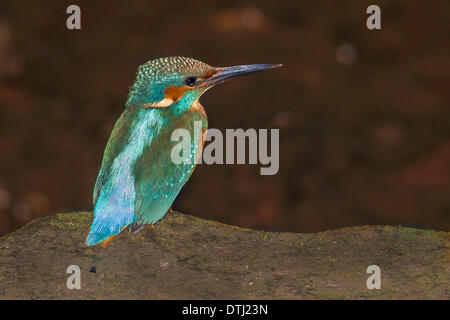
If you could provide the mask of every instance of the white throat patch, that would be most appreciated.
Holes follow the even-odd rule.
[[[168,107],[175,102],[171,99],[169,98],[165,98],[157,102],[153,103],[144,105],[145,108],[149,108],[154,107],[152,108]]]

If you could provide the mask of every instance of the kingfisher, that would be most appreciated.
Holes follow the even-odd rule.
[[[128,226],[131,233],[137,233],[147,225],[152,225],[164,217],[171,208],[173,202],[182,188],[190,177],[201,155],[208,123],[205,111],[198,99],[209,89],[231,78],[281,66],[277,64],[255,64],[226,67],[213,67],[196,59],[183,57],[164,57],[147,62],[138,68],[136,79],[130,89],[124,110],[114,126],[106,146],[100,168],[93,191],[93,221],[85,243],[89,246],[100,244],[105,248],[112,239]],[[186,129],[193,138],[190,143],[190,151],[194,161],[173,161],[172,150],[178,142],[170,138],[175,129]],[[195,134],[194,127],[196,122],[201,124],[201,134]]]

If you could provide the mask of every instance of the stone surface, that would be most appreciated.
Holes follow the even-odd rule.
[[[123,231],[107,248],[85,246],[84,241],[92,219],[90,211],[57,215],[33,221],[17,231],[0,238],[0,299],[7,299],[271,299],[404,299],[408,298],[429,299],[450,299],[450,233],[391,226],[360,226],[312,234],[276,233],[243,229],[178,213],[171,213],[155,226],[135,235]],[[368,290],[366,286],[367,275],[366,270],[369,265],[378,265],[381,269],[381,290]],[[68,290],[65,284],[70,275],[65,272],[69,265],[78,265],[81,269],[81,290]]]

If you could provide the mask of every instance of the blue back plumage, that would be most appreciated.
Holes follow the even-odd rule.
[[[196,135],[194,131],[195,121],[201,121],[201,127],[202,131],[206,130],[207,124],[206,119],[200,113],[189,111],[187,104],[184,112],[180,115],[181,105],[169,112],[167,109],[134,107],[126,109],[116,124],[107,145],[104,157],[94,190],[94,218],[86,244],[93,245],[106,240],[109,236],[118,234],[124,228],[132,223],[147,224],[154,224],[165,215],[181,189],[188,179],[196,163],[188,163],[174,164],[171,158],[171,152],[176,142],[171,140],[172,131],[178,128],[188,129],[193,139]],[[201,149],[201,141],[192,139],[191,152],[194,160]],[[187,99],[188,104],[192,102]]]
[[[142,153],[143,148],[150,145],[153,139],[158,133],[161,126],[161,119],[157,116],[158,109],[136,109],[132,117],[129,111],[125,111],[118,121],[105,151],[105,157],[100,170],[94,192],[94,220],[88,237],[86,243],[90,245],[104,241],[111,235],[117,234],[125,227],[134,221],[134,209],[136,198],[134,167],[138,158]],[[122,145],[122,148],[118,148],[117,144]]]

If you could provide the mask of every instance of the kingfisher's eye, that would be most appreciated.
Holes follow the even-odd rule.
[[[186,85],[190,86],[194,86],[197,80],[197,78],[195,77],[191,77],[187,78],[185,82],[186,84]]]

